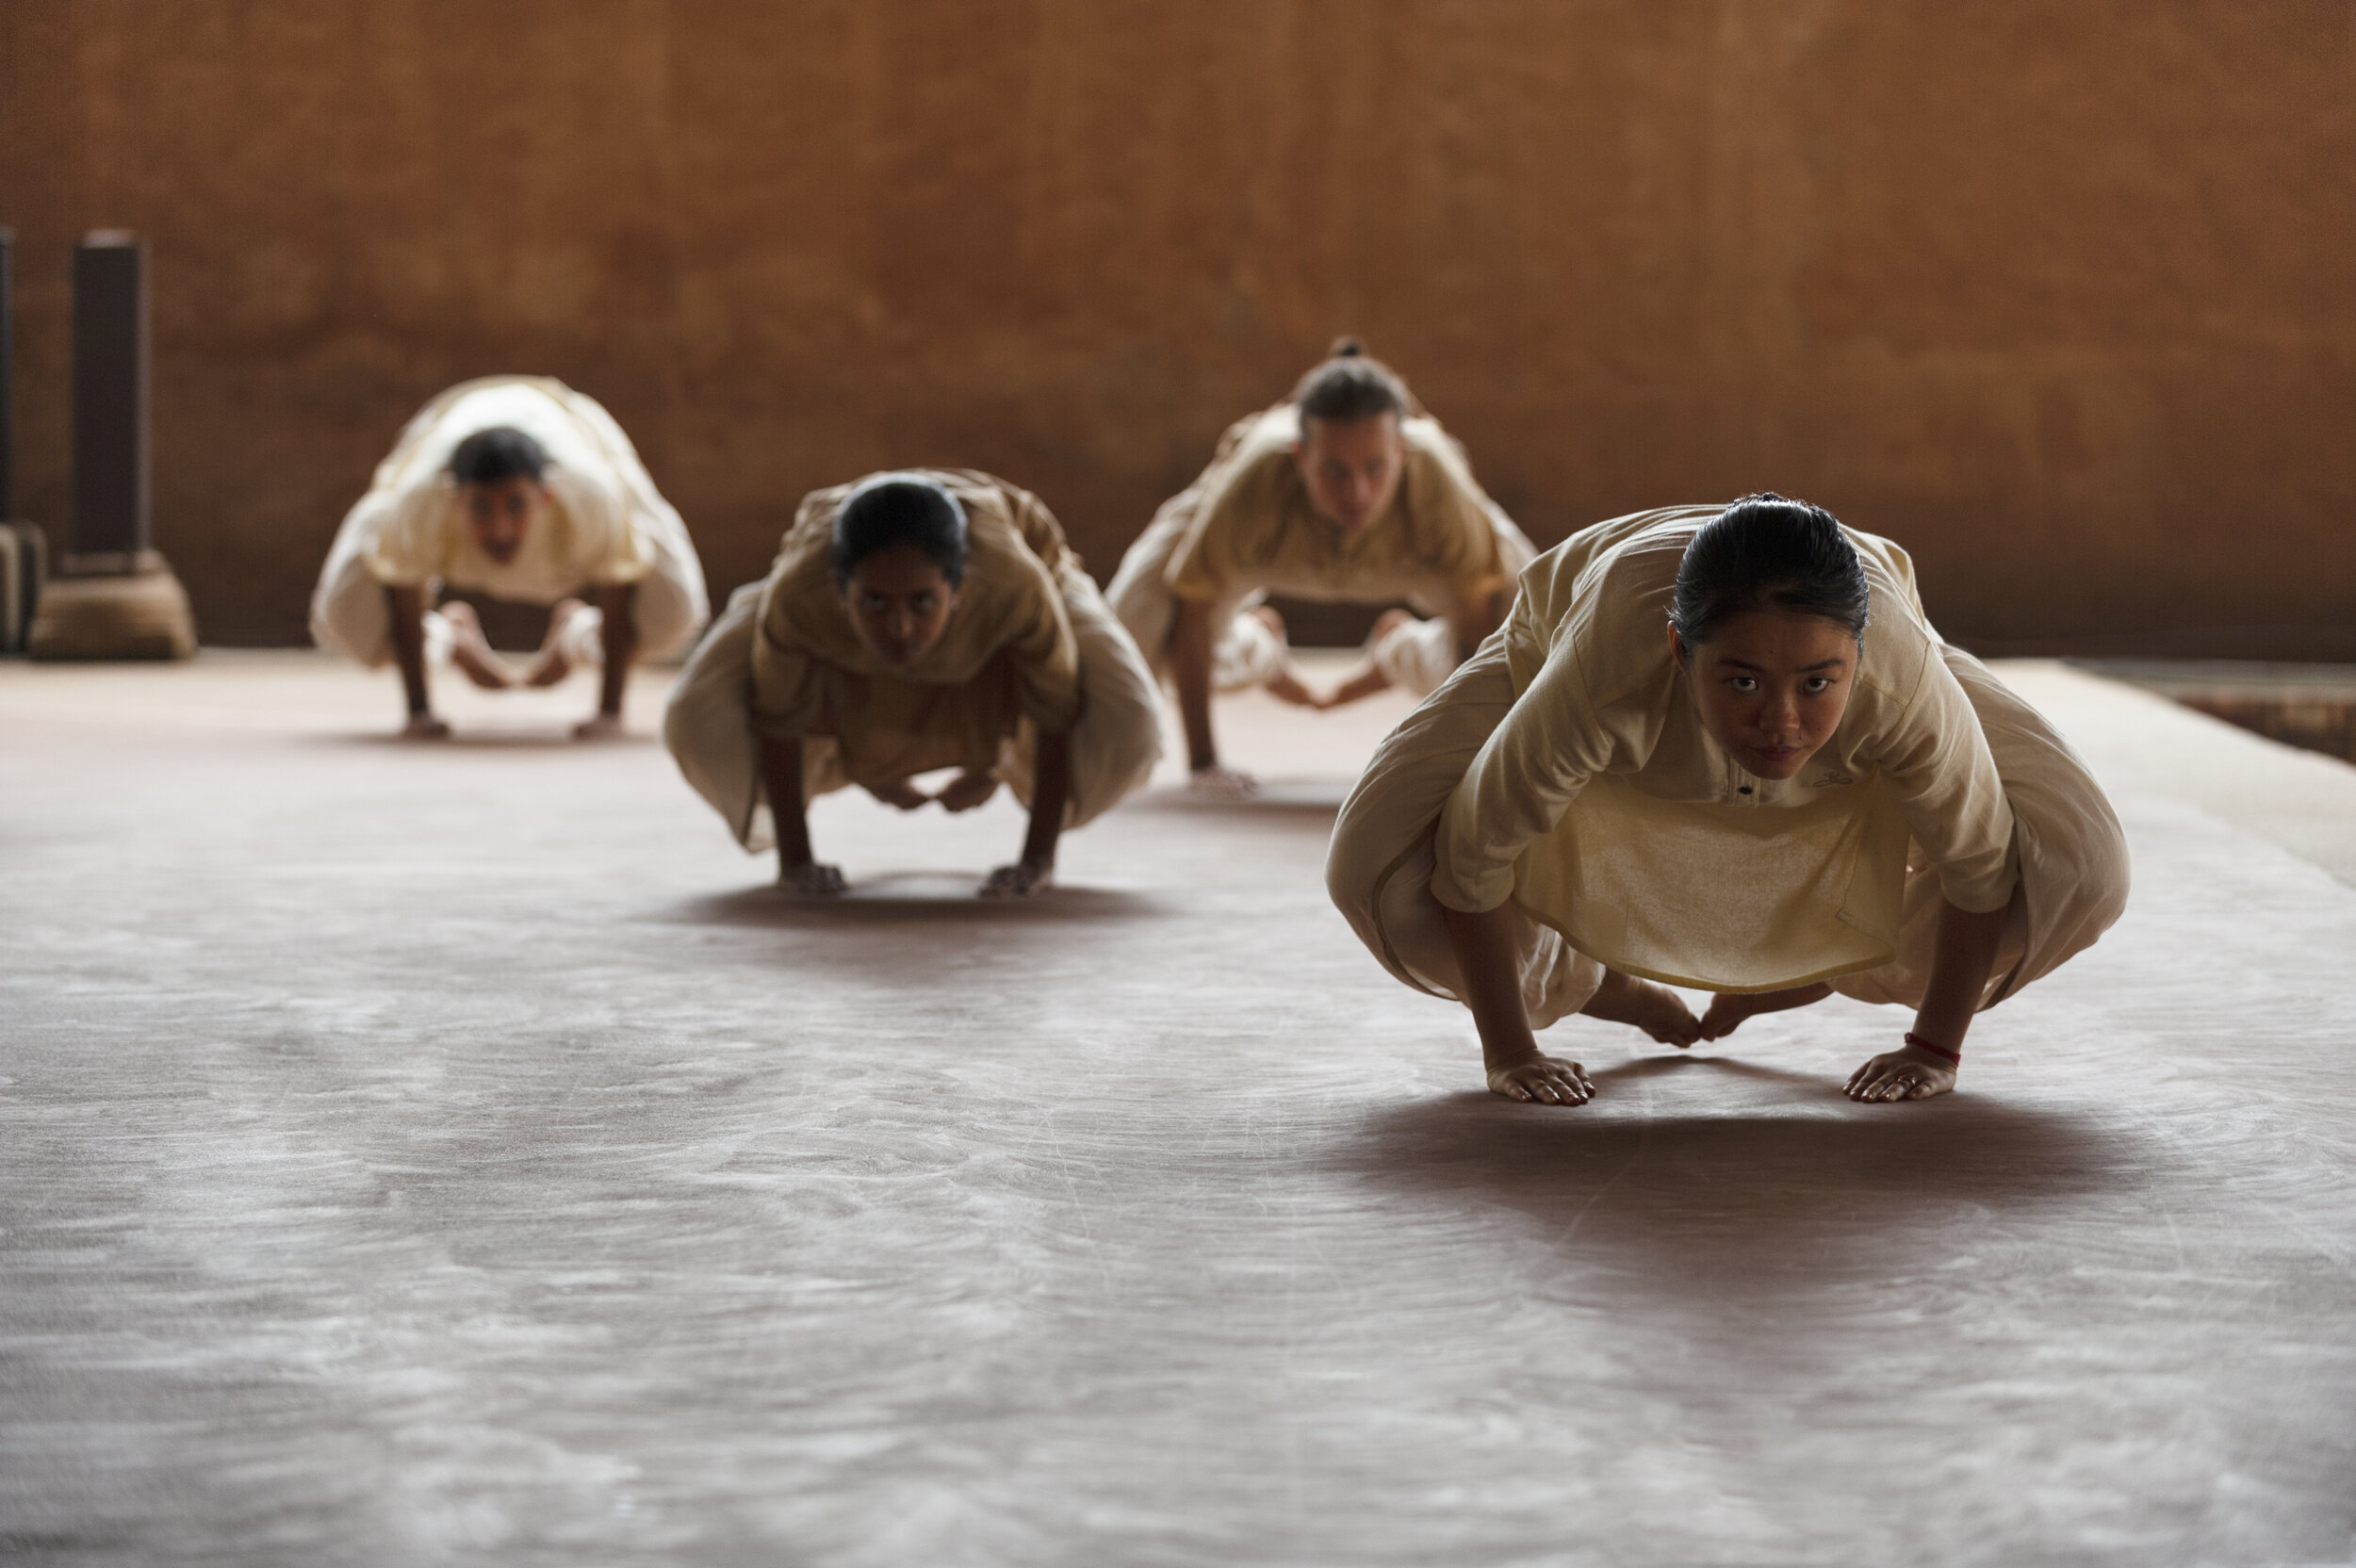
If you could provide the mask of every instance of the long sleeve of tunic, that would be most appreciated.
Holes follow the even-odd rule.
[[[2011,811],[1974,712],[1921,615],[1905,553],[1874,536],[1850,531],[1866,567],[1873,609],[1849,708],[1831,740],[1792,780],[1763,780],[1746,772],[1707,735],[1666,636],[1667,603],[1686,541],[1718,508],[1680,508],[1617,520],[1577,534],[1525,572],[1515,611],[1501,632],[1517,693],[1513,706],[1475,757],[1440,821],[1432,891],[1445,906],[1478,912],[1515,900],[1604,959],[1639,896],[1698,909],[1746,896],[1772,903],[1787,894],[1733,881],[1773,879],[1803,839],[1829,858],[1808,867],[1810,906],[1825,922],[1867,929],[1893,923],[1910,841],[1938,871],[1943,895],[1964,910],[1994,910],[2010,899],[2016,874]],[[1800,947],[1834,927],[1794,916],[1787,903],[1779,919]],[[1761,960],[1808,970],[1805,952]]]

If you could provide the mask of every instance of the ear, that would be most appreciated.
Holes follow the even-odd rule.
[[[1672,658],[1680,669],[1690,669],[1690,659],[1674,622],[1669,622],[1665,628]]]

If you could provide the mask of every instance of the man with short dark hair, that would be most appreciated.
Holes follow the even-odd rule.
[[[1347,338],[1278,405],[1230,427],[1204,473],[1165,505],[1125,557],[1106,596],[1152,663],[1174,687],[1186,734],[1194,789],[1231,799],[1257,789],[1251,776],[1220,765],[1210,724],[1210,693],[1263,686],[1280,699],[1314,709],[1331,708],[1396,685],[1428,694],[1501,622],[1516,576],[1535,551],[1475,481],[1460,446],[1417,407],[1398,376]],[[1271,593],[1314,600],[1411,604],[1421,615],[1396,607],[1377,621],[1362,667],[1329,694],[1312,693],[1292,662],[1281,617],[1262,601]]]
[[[599,712],[574,730],[583,740],[618,734],[628,670],[635,659],[681,652],[709,616],[701,567],[680,517],[657,491],[626,435],[597,401],[548,378],[500,377],[466,383],[440,395],[414,418],[340,528],[315,593],[310,622],[317,643],[373,668],[392,660],[401,669],[408,708],[404,737],[434,740],[450,732],[430,704],[428,666],[449,662],[485,689],[554,685],[579,664],[602,667]],[[434,600],[447,588],[478,591],[497,598],[551,606],[547,637],[525,672],[515,676],[490,647],[470,605]]]

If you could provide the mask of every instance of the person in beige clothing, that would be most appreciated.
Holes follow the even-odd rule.
[[[841,870],[814,857],[805,809],[813,795],[855,784],[902,810],[938,803],[954,813],[980,806],[1005,782],[1031,810],[1020,858],[990,874],[984,896],[1027,895],[1050,883],[1060,832],[1087,822],[1143,784],[1160,755],[1157,697],[1151,674],[1039,498],[984,473],[924,470],[876,475],[806,497],[766,580],[740,589],[683,673],[665,712],[664,736],[687,780],[718,810],[747,851],[777,845],[781,883],[804,894],[833,895],[846,889]],[[956,769],[938,792],[925,792],[918,776]]]
[[[310,623],[318,645],[371,667],[397,662],[408,704],[406,737],[431,740],[450,733],[430,704],[428,667],[450,662],[484,689],[553,685],[583,663],[603,670],[598,711],[574,732],[584,740],[619,733],[628,669],[635,660],[681,651],[709,617],[701,567],[679,515],[659,494],[625,433],[596,400],[547,377],[494,377],[452,386],[414,416],[339,529],[315,592]],[[445,589],[478,590],[498,598],[552,607],[547,639],[519,678],[492,651],[469,605],[434,602]]]
[[[1804,504],[1766,494],[1731,504],[1642,513],[1581,531],[1529,567],[1509,622],[1381,747],[1340,813],[1328,859],[1329,890],[1364,941],[1396,978],[1472,1009],[1493,1091],[1522,1101],[1578,1105],[1595,1091],[1580,1064],[1543,1054],[1532,1032],[1574,1012],[1630,1023],[1679,1048],[1726,1036],[1753,1014],[1807,1005],[1837,991],[1915,1008],[1914,1028],[1848,1080],[1850,1097],[1880,1102],[1952,1089],[1970,1021],[2090,945],[2123,909],[2129,878],[2125,839],[2097,782],[2044,720],[1927,623],[1905,551]],[[1699,1019],[1664,984],[1718,993]]]
[[[1311,708],[1332,707],[1398,684],[1425,695],[1500,621],[1513,577],[1533,555],[1528,541],[1475,482],[1461,447],[1416,406],[1397,376],[1347,339],[1280,404],[1238,422],[1224,434],[1212,463],[1187,489],[1167,502],[1125,557],[1106,595],[1153,665],[1174,686],[1189,748],[1194,787],[1219,796],[1250,794],[1254,781],[1220,763],[1209,716],[1211,692],[1262,685],[1280,698]],[[1412,604],[1429,619],[1393,609],[1378,624],[1362,668],[1329,694],[1312,693],[1291,662],[1281,618],[1262,601],[1271,593],[1314,600]]]

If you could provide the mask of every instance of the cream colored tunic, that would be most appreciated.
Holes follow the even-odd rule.
[[[313,601],[312,629],[320,645],[375,666],[391,655],[384,587],[468,589],[509,600],[544,605],[597,586],[639,584],[634,608],[641,655],[656,659],[679,651],[709,616],[700,564],[678,513],[662,498],[624,433],[597,401],[549,378],[499,377],[462,384],[441,394],[410,421],[394,449],[378,467],[370,490],[347,514],[330,553]],[[555,502],[547,516],[526,533],[515,560],[501,564],[483,553],[473,538],[448,463],[458,443],[478,431],[499,426],[518,429],[537,440],[550,458],[545,480]]]
[[[911,665],[885,665],[859,641],[827,561],[835,514],[853,485],[816,491],[804,500],[767,580],[741,589],[684,670],[665,714],[665,738],[689,782],[715,807],[748,851],[775,841],[759,772],[761,737],[804,741],[806,798],[850,784],[886,784],[948,766],[992,771],[1028,803],[1035,736],[1041,731],[1071,733],[1072,790],[1064,825],[1076,827],[1144,784],[1160,754],[1159,706],[1152,677],[1044,505],[1031,494],[979,472],[924,470],[959,498],[969,521],[969,552],[964,580],[941,640]]]
[[[1271,594],[1317,601],[1406,602],[1431,617],[1505,586],[1535,554],[1528,541],[1475,482],[1462,449],[1434,419],[1419,415],[1401,421],[1408,455],[1399,490],[1384,513],[1360,530],[1347,531],[1317,512],[1290,451],[1300,433],[1298,412],[1289,402],[1241,419],[1223,435],[1212,463],[1186,491],[1169,500],[1127,554],[1106,596],[1159,672],[1181,599],[1209,602],[1221,635],[1214,662],[1221,690],[1259,683],[1276,671],[1282,646],[1240,613]],[[1399,659],[1394,673],[1420,693],[1431,659]]]
[[[1525,1004],[1541,1026],[1584,1004],[1606,967],[1714,991],[1763,991],[1824,979],[1866,1000],[1920,1002],[1941,898],[1970,910],[2000,908],[2024,888],[1983,1004],[2008,994],[2092,942],[2123,907],[2127,876],[2123,835],[2091,775],[2044,722],[1968,656],[1940,643],[1922,615],[1906,556],[1889,541],[1849,531],[1868,571],[1873,616],[1850,704],[1832,740],[1790,781],[1751,776],[1708,737],[1665,640],[1667,600],[1686,541],[1719,507],[1644,513],[1582,531],[1531,566],[1510,621],[1384,743],[1343,809],[1329,859],[1329,887],[1361,936],[1401,980],[1445,995],[1458,989],[1434,901],[1466,910],[1511,904],[1530,917],[1521,953]]]

